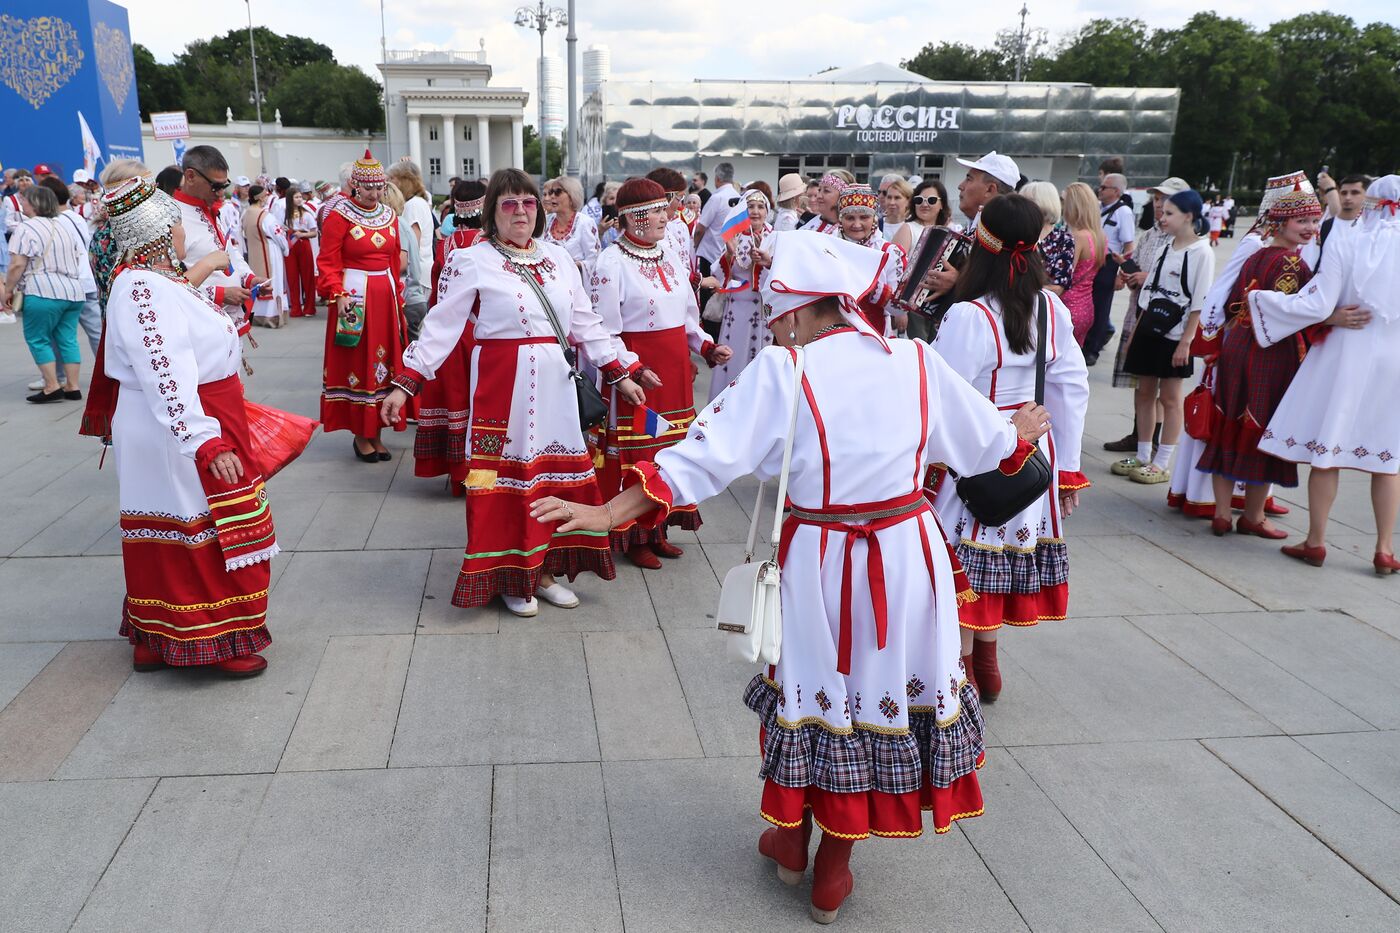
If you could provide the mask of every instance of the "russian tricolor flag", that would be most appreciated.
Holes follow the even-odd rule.
[[[751,225],[746,201],[741,198],[738,203],[734,206],[719,229],[718,234],[723,241],[728,242],[740,234],[750,232]]]
[[[672,424],[654,411],[644,406],[639,406],[637,413],[634,417],[634,425],[640,426],[644,433],[653,438],[659,438],[664,434],[672,429]]]

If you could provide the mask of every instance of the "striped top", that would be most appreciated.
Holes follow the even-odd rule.
[[[83,301],[82,269],[87,260],[86,246],[73,226],[56,218],[30,217],[16,229],[9,242],[11,254],[29,257],[21,287],[26,295],[64,301]]]

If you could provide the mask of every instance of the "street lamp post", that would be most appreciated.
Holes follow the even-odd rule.
[[[386,140],[386,162],[392,160],[392,133],[390,111],[390,106],[387,74],[384,74],[384,105]],[[384,0],[380,0],[381,38],[381,61],[387,65],[387,50],[385,26],[385,19]]]
[[[578,110],[576,77],[577,73],[576,57],[577,35],[575,29],[575,0],[568,0],[566,45],[567,51],[567,66],[568,108],[567,137],[564,172],[568,176],[576,178],[579,174],[577,155],[578,144],[577,129]]]
[[[259,86],[256,58],[256,52],[251,14],[251,0],[245,0],[248,13],[248,31],[254,88],[253,92],[258,128],[260,174],[266,174],[266,161],[261,112],[262,95]]]
[[[548,178],[547,158],[547,135],[545,131],[545,105],[543,64],[545,35],[548,27],[567,25],[570,21],[568,14],[563,10],[556,7],[546,7],[543,0],[539,0],[536,7],[523,6],[516,9],[515,25],[538,30],[540,38],[540,58],[537,69],[539,105],[539,137],[541,148],[541,186]]]

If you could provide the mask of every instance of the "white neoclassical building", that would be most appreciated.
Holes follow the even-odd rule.
[[[495,168],[523,166],[523,127],[529,93],[521,88],[490,87],[492,69],[486,59],[484,39],[477,51],[389,50],[380,66],[388,102],[390,125],[388,163],[408,154],[421,168],[430,191],[437,194],[448,193],[448,179],[454,176],[466,178],[488,177]]]

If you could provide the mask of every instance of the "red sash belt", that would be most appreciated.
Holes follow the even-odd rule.
[[[780,563],[784,559],[793,534],[799,525],[815,525],[826,531],[845,533],[837,671],[849,676],[852,645],[852,573],[853,549],[858,539],[867,543],[867,568],[878,649],[882,650],[887,642],[888,612],[883,561],[877,532],[932,510],[920,488],[900,497],[875,503],[830,506],[820,509],[803,509],[794,506],[786,520],[780,548]]]

